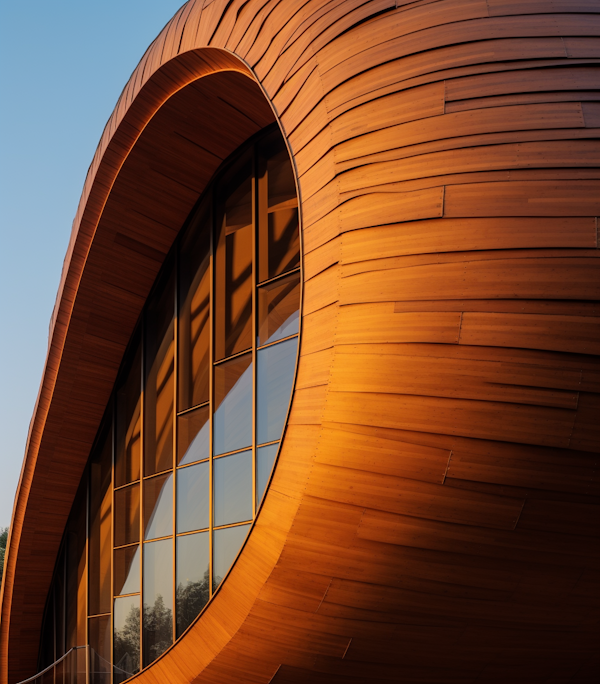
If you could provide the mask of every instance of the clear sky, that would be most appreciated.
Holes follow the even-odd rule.
[[[0,528],[9,525],[30,421],[41,378],[47,347],[49,323],[72,223],[87,170],[105,124],[125,84],[146,48],[182,4],[183,0],[0,0],[0,357],[3,361],[0,371]]]

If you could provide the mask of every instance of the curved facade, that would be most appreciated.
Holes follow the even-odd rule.
[[[289,148],[298,184],[303,256],[302,332],[296,383],[277,468],[252,532],[223,586],[187,633],[135,679],[141,682],[358,682],[592,681],[598,674],[598,453],[599,449],[597,216],[600,212],[598,65],[599,2],[481,0],[314,2],[200,1],[186,3],[143,56],[105,129],[84,186],[52,323],[49,354],[30,431],[7,550],[0,631],[0,677],[11,684],[35,673],[44,608],[67,518],[127,346],[156,277],[187,216],[224,159],[260,130],[277,121]]]

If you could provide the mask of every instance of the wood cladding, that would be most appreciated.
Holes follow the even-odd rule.
[[[54,315],[50,349],[31,430],[11,529],[2,599],[0,678],[10,684],[34,673],[42,610],[64,524],[125,346],[163,257],[199,193],[228,153],[276,116],[290,145],[298,176],[302,210],[304,262],[303,328],[296,390],[277,470],[252,534],[231,573],[200,621],[150,668],[136,677],[141,682],[371,683],[376,682],[589,682],[597,678],[600,477],[598,471],[600,396],[598,274],[600,3],[596,0],[297,0],[193,0],[182,7],[146,52],[108,122],[84,185]]]

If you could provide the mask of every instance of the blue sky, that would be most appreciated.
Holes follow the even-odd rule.
[[[123,88],[146,48],[182,4],[183,0],[56,0],[0,1],[0,357],[3,361],[0,377],[0,527],[9,525],[30,421],[42,373],[47,347],[48,327],[72,223],[87,170],[105,124]]]

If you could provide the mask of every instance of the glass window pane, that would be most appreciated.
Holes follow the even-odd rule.
[[[85,477],[79,488],[70,516],[67,529],[67,649],[86,643],[87,596],[86,557],[86,523],[87,485]]]
[[[173,476],[171,472],[167,475],[161,475],[144,481],[144,539],[152,539],[167,536],[173,534]]]
[[[274,444],[258,448],[257,451],[256,476],[256,491],[257,509],[260,504],[264,495],[273,467],[279,446],[279,443]]]
[[[140,527],[140,501],[139,484],[132,485],[115,491],[115,517],[114,526],[115,546],[121,546],[139,541]]]
[[[174,375],[174,273],[172,267],[168,266],[165,275],[159,279],[156,288],[147,305],[145,320],[146,324],[146,374],[144,426],[144,474],[149,475],[172,468],[173,447]]]
[[[259,326],[257,343],[261,346],[298,333],[299,329],[300,283],[300,274],[298,273],[258,288],[258,294]]]
[[[209,382],[210,304],[210,228],[211,224],[210,203],[206,202],[200,208],[188,228],[181,242],[180,251],[180,270],[179,351],[179,410],[184,410],[208,401],[209,397]]]
[[[199,464],[177,470],[177,532],[182,533],[207,528],[209,524],[209,462],[204,462]]]
[[[280,439],[289,405],[295,370],[297,346],[297,337],[257,351],[257,440],[259,444]]]
[[[40,650],[40,667],[45,668],[55,662],[54,643],[54,600],[53,591],[49,591],[43,620]]]
[[[41,674],[35,683],[36,684],[55,684],[54,675],[54,668],[46,672]]]
[[[177,631],[177,639],[186,630],[209,600],[210,594],[209,563],[209,532],[187,535],[177,538],[177,573],[176,596]]]
[[[89,633],[90,659],[90,684],[110,684],[110,674],[111,666],[110,662],[111,654],[110,614],[89,619],[88,623]]]
[[[90,463],[90,502],[89,577],[89,599],[88,614],[93,615],[110,612],[111,598],[111,565],[112,551],[111,528],[111,501],[112,497],[111,488],[112,452],[111,438],[112,432],[109,428],[104,431],[96,447]]]
[[[218,238],[215,256],[215,354],[216,361],[252,347],[252,254],[253,250],[252,207],[252,154],[247,154],[221,181],[217,189],[217,212],[216,225]]]
[[[213,461],[214,479],[214,526],[220,526],[250,520],[252,516],[252,451],[246,451],[217,459]]]
[[[114,550],[114,595],[139,593],[140,589],[140,556],[139,545]]]
[[[54,684],[65,684],[65,674],[69,674],[67,670],[69,663],[68,664],[69,658],[68,656],[55,664],[55,677]]]
[[[215,369],[214,391],[215,409],[214,420],[213,453],[217,455],[243,448],[252,445],[252,356],[249,354],[218,365]]]
[[[169,539],[150,543],[144,544],[144,568],[143,585],[144,609],[143,640],[144,666],[148,665],[164,652],[172,643],[173,576],[173,541]]]
[[[114,600],[114,642],[113,646],[114,684],[119,684],[140,670],[140,595],[130,597],[118,598]]]
[[[138,335],[136,335],[135,351],[131,358],[129,367],[122,383],[117,390],[116,397],[116,442],[115,465],[115,486],[120,486],[139,479],[140,473],[141,439],[141,346]]]
[[[213,564],[213,589],[217,588],[236,558],[245,540],[250,527],[249,524],[214,531]]]
[[[53,582],[54,586],[55,618],[55,629],[54,627],[55,636],[56,658],[60,658],[65,652],[65,555],[63,546],[58,559],[55,570],[55,574]]]
[[[206,406],[187,413],[178,417],[178,465],[183,465],[208,458],[210,453],[209,438],[209,418],[210,414],[209,407]]]
[[[259,246],[259,283],[299,266],[300,261],[299,227],[296,190],[291,162],[283,140],[278,130],[259,145],[259,151]]]
[[[267,159],[268,195],[268,207],[272,208],[288,201],[297,199],[296,188],[291,161],[283,138],[278,130],[267,138],[260,146],[259,156]]]
[[[268,272],[261,271],[260,282],[296,268],[300,265],[298,208],[287,208],[268,212],[266,230],[268,238]],[[261,236],[266,232],[261,230]]]

